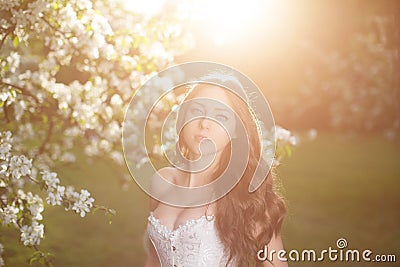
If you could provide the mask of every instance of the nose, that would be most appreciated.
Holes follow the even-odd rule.
[[[200,126],[202,129],[209,129],[210,127],[210,120],[207,118],[203,118],[199,120]]]

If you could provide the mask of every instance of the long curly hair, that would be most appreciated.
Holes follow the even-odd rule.
[[[247,103],[236,94],[222,87],[221,88],[225,90],[234,110],[241,120],[247,133],[239,136],[236,142],[249,142],[249,156],[246,168],[240,180],[231,191],[216,202],[215,219],[216,230],[229,258],[227,265],[232,261],[239,266],[256,266],[260,263],[257,259],[256,252],[269,243],[274,234],[278,235],[280,231],[287,209],[284,199],[274,191],[274,182],[275,178],[274,170],[270,169],[265,180],[256,191],[251,193],[247,191],[257,168],[260,164],[267,169],[267,163],[260,158],[261,154],[261,134],[255,116]],[[231,146],[227,145],[223,152],[218,170],[213,174],[216,179],[228,167]],[[192,98],[192,93],[196,90],[201,90],[202,85],[196,85],[189,90],[186,95],[185,100]],[[185,144],[180,144],[183,149]]]

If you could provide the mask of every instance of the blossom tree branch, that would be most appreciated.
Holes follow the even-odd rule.
[[[80,147],[88,157],[108,157],[120,165],[124,164],[120,140],[124,111],[133,93],[152,74],[174,63],[174,58],[190,46],[189,36],[183,29],[179,15],[170,8],[167,14],[156,15],[152,18],[145,18],[130,11],[124,10],[118,1],[87,0],[65,1],[49,0],[15,1],[0,0],[0,13],[7,17],[0,30],[0,106],[0,117],[4,117],[2,126],[11,132],[0,132],[0,189],[5,192],[1,198],[0,218],[1,226],[10,226],[19,229],[21,243],[35,250],[32,260],[43,259],[46,266],[51,266],[51,261],[46,258],[47,254],[39,250],[40,242],[44,235],[43,215],[44,201],[53,206],[60,206],[83,217],[89,212],[101,210],[110,218],[115,214],[113,210],[97,204],[87,189],[75,190],[74,186],[64,186],[57,173],[51,171],[57,165],[69,163],[71,167],[76,160],[74,148]],[[33,184],[40,188],[40,194],[33,194],[29,189]],[[126,184],[130,176],[127,172],[122,175]],[[27,146],[27,144],[40,142],[38,147]]]

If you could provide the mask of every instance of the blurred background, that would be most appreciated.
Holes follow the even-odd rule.
[[[277,124],[291,131],[299,139],[290,156],[284,159],[278,169],[281,193],[287,200],[289,211],[282,232],[285,249],[314,249],[318,251],[331,247],[336,248],[336,240],[344,237],[350,249],[370,249],[376,254],[394,254],[400,262],[400,199],[398,194],[400,171],[400,3],[396,1],[349,0],[345,1],[324,0],[280,1],[269,0],[227,1],[127,1],[123,3],[125,9],[141,18],[164,21],[173,11],[187,36],[184,49],[175,52],[171,62],[175,64],[190,61],[213,61],[232,66],[252,79],[263,92],[270,105]],[[91,191],[97,202],[117,211],[110,225],[102,213],[89,214],[84,220],[78,216],[70,216],[58,207],[46,207],[46,236],[41,245],[42,249],[55,254],[54,266],[143,266],[146,255],[143,240],[147,221],[149,197],[132,181],[120,178],[128,174],[126,167],[117,164],[105,156],[88,157],[77,145],[74,149],[77,159],[73,165],[58,164],[55,168],[67,183],[76,184]],[[18,232],[2,229],[0,240],[7,248],[3,254],[7,266],[28,266],[27,258],[33,252],[18,243]],[[397,266],[397,263],[325,262],[292,262],[289,266]],[[63,68],[58,79],[68,81],[82,74],[71,68]]]
[[[344,2],[330,1],[253,1],[226,3],[202,1],[202,5],[207,5],[206,20],[194,19],[190,27],[195,37],[195,47],[177,59],[178,62],[190,60],[207,60],[221,62],[233,66],[242,71],[257,83],[270,103],[277,121],[291,129],[300,129],[315,128],[322,130],[334,130],[363,133],[370,132],[382,132],[389,138],[399,129],[399,49],[399,4],[395,1],[348,1]]]

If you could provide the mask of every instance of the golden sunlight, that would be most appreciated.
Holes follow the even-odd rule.
[[[282,30],[282,24],[289,19],[288,12],[289,5],[287,1],[281,0],[241,0],[237,1],[223,0],[190,0],[186,1],[174,1],[178,5],[179,13],[183,18],[187,18],[194,26],[207,34],[206,38],[210,38],[215,46],[223,46],[231,42],[238,42],[248,34],[262,31],[264,34],[270,34],[279,35]],[[148,16],[153,16],[160,12],[165,5],[170,0],[120,0],[128,10]]]
[[[186,14],[193,22],[201,27],[203,31],[207,32],[212,36],[214,44],[218,46],[222,46],[228,42],[236,41],[250,31],[254,32],[262,28],[263,32],[277,32],[281,23],[286,17],[285,9],[287,5],[285,1],[271,0],[249,0],[245,1],[213,0],[195,0],[185,2],[182,6],[182,13]]]
[[[162,9],[164,5],[166,0],[121,0],[126,9],[137,13],[145,15],[150,16],[157,14]]]

